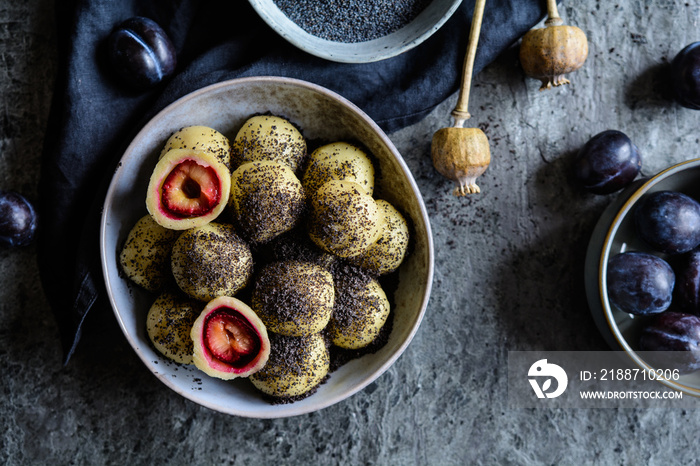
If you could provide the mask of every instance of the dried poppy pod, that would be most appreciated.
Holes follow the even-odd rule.
[[[471,117],[468,111],[468,103],[473,67],[483,14],[485,0],[477,0],[475,6],[467,51],[465,59],[460,92],[457,104],[452,113],[454,120],[454,126],[440,129],[433,136],[431,147],[431,154],[433,165],[438,172],[447,178],[457,182],[459,186],[453,190],[453,194],[459,196],[480,192],[480,188],[475,183],[476,178],[485,172],[490,162],[490,150],[488,138],[482,130],[477,128],[463,128],[464,122]]]
[[[431,152],[433,164],[437,171],[447,178],[457,182],[458,186],[454,189],[453,194],[460,196],[473,193],[479,193],[480,189],[475,181],[477,177],[484,173],[490,162],[490,150],[488,138],[480,128],[471,128],[448,127],[439,130],[434,134],[431,148]]]
[[[570,83],[565,74],[578,70],[584,63],[588,54],[588,44],[587,39],[583,31],[577,27],[564,25],[558,14],[555,0],[548,0],[549,17],[545,23],[545,28],[529,30],[523,37],[520,50],[520,59],[523,69],[527,75],[542,81],[541,90]]]

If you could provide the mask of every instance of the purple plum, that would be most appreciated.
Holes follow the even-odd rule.
[[[639,237],[655,250],[669,254],[681,254],[689,251],[700,245],[700,204],[692,198],[682,193],[673,191],[658,191],[649,194],[640,200],[635,209],[634,216],[636,230]]]
[[[0,192],[0,242],[10,246],[22,246],[30,244],[34,240],[37,224],[37,216],[34,208],[30,202],[23,196],[13,191]]]
[[[607,273],[607,285],[610,302],[621,310],[625,312],[637,315],[649,315],[662,312],[669,308],[672,300],[672,296],[675,280],[675,275],[670,265],[662,259],[654,255],[642,252],[624,252],[616,255],[609,261]]]
[[[637,176],[641,168],[641,159],[639,151],[627,135],[619,131],[613,130],[608,130],[595,135],[581,148],[574,161],[574,177],[587,191],[597,194],[608,194],[619,190],[630,184]]]

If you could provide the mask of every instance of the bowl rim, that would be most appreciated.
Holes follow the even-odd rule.
[[[289,417],[315,412],[345,400],[363,389],[387,371],[405,351],[415,336],[426,312],[431,293],[434,274],[434,243],[430,221],[424,201],[416,182],[404,159],[382,129],[364,111],[342,96],[324,87],[300,79],[275,76],[254,76],[226,80],[206,86],[186,94],[165,107],[147,122],[136,134],[121,156],[111,180],[103,202],[100,223],[100,256],[103,278],[110,304],[124,336],[134,351],[152,374],[169,388],[190,401],[222,413],[244,417],[265,419]],[[108,215],[110,211],[110,205],[120,178],[126,176],[122,166],[122,159],[133,150],[141,135],[147,132],[164,115],[204,94],[217,91],[228,86],[262,82],[268,82],[305,88],[335,100],[347,107],[365,122],[387,147],[393,156],[417,201],[420,218],[414,219],[424,225],[426,241],[427,274],[421,282],[425,284],[425,291],[422,296],[418,313],[405,339],[389,357],[374,371],[349,390],[328,397],[322,402],[301,407],[294,403],[283,405],[287,407],[282,414],[272,413],[268,415],[250,410],[224,409],[219,405],[191,397],[169,378],[160,373],[154,373],[143,351],[138,351],[136,337],[130,333],[118,310],[112,287],[108,266],[108,256],[115,251],[108,251],[107,240]]]
[[[417,46],[429,38],[443,26],[453,15],[462,3],[462,0],[451,0],[451,4],[437,22],[421,28],[422,32],[415,37],[405,41],[396,47],[391,47],[386,43],[387,39],[397,34],[414,23],[416,19],[398,30],[384,36],[372,40],[353,43],[346,43],[324,39],[309,33],[286,16],[272,0],[248,0],[252,7],[268,26],[284,39],[301,50],[318,57],[331,61],[342,63],[370,63],[394,57],[408,51]],[[265,10],[266,5],[280,12],[285,17],[280,21],[276,20]],[[358,52],[358,45],[363,46],[372,45],[372,50],[362,53]],[[317,43],[318,47],[311,47],[299,38],[302,37]],[[332,49],[340,49],[345,55],[336,55]],[[419,16],[425,13],[433,3],[426,6]]]
[[[609,301],[607,290],[607,267],[613,240],[622,222],[630,212],[638,200],[647,193],[649,189],[659,182],[689,167],[700,167],[700,158],[695,158],[672,165],[646,180],[625,200],[622,206],[615,215],[605,235],[603,246],[599,256],[598,273],[598,286],[600,303],[609,328],[614,338],[627,355],[640,367],[645,370],[654,371],[653,367],[646,363],[629,344],[621,333],[615,321]],[[658,381],[671,388],[682,391],[691,395],[700,397],[700,388],[694,388],[678,382],[660,377]]]

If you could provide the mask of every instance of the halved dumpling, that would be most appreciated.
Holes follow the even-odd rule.
[[[215,219],[225,209],[230,193],[230,170],[211,153],[187,149],[171,149],[156,164],[149,183],[146,200],[147,209],[157,223],[166,228],[182,230],[201,226]]]
[[[212,377],[228,380],[238,377],[246,377],[260,370],[267,362],[270,352],[270,343],[265,325],[251,309],[248,305],[233,297],[219,297],[209,302],[194,323],[191,332],[191,338],[194,344],[193,361],[196,367]]]

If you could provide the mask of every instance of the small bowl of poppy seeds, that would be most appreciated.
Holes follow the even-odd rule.
[[[272,29],[295,46],[313,55],[332,61],[346,63],[369,63],[393,57],[411,49],[424,41],[440,28],[452,15],[460,4],[460,0],[351,0],[340,2],[336,0],[249,0],[250,4]]]

